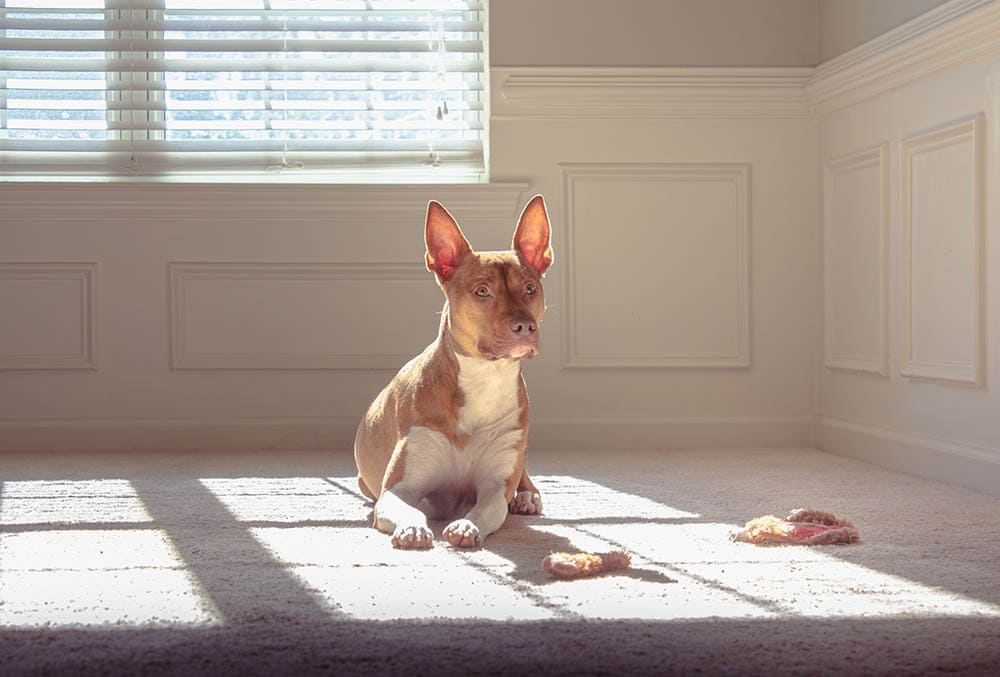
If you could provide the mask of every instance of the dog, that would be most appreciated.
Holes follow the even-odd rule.
[[[510,252],[474,252],[456,221],[438,201],[428,202],[425,227],[426,263],[446,297],[437,338],[424,351],[405,365],[374,400],[357,429],[354,449],[360,491],[375,502],[374,528],[391,535],[392,546],[402,549],[433,548],[434,537],[427,520],[453,520],[443,529],[443,537],[455,547],[476,548],[503,525],[507,514],[541,514],[541,496],[525,470],[525,455],[529,425],[529,405],[520,363],[539,354],[539,327],[545,308],[541,279],[553,261],[550,224],[543,197],[531,198],[518,219]]]

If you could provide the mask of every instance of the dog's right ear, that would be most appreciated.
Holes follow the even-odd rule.
[[[435,272],[440,279],[444,280],[461,262],[471,251],[470,245],[453,217],[439,202],[432,200],[428,205],[425,231],[426,263],[428,270]]]

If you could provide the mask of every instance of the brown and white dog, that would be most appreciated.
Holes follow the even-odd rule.
[[[373,402],[358,429],[354,446],[359,486],[364,495],[376,500],[374,527],[390,535],[395,548],[432,548],[434,538],[427,519],[451,520],[442,533],[453,546],[477,547],[503,524],[507,513],[540,514],[542,501],[524,466],[529,422],[529,406],[519,361],[539,354],[539,325],[545,308],[541,279],[553,260],[548,217],[542,196],[536,196],[523,209],[513,239],[512,252],[474,252],[453,217],[435,200],[428,204],[425,234],[427,268],[433,272],[446,297],[437,339],[399,371]]]

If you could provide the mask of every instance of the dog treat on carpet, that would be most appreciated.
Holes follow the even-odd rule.
[[[616,551],[603,553],[571,553],[559,552],[550,554],[544,558],[542,564],[544,569],[551,575],[556,578],[568,579],[586,577],[628,568],[631,564],[631,559],[629,554],[623,551]]]
[[[730,540],[758,544],[786,544],[819,545],[856,543],[860,541],[858,530],[848,521],[829,513],[808,509],[801,508],[791,511],[784,520],[771,515],[762,516],[747,522],[743,529],[730,534]]]

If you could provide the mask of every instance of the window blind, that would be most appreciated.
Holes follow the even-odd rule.
[[[0,0],[0,175],[111,175],[340,173],[351,176],[391,170],[419,175],[479,180],[484,175],[485,93],[483,2],[471,0]]]

